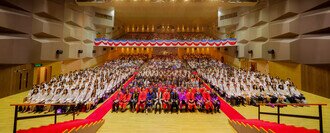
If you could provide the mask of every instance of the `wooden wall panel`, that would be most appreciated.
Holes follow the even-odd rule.
[[[293,83],[295,84],[298,89],[302,89],[301,80],[301,64],[299,64],[291,62],[272,62],[270,61],[268,65],[269,69],[269,71],[270,75],[275,77],[276,76],[280,77],[282,79],[287,80],[285,79],[290,78]]]
[[[325,97],[330,98],[330,65],[328,64],[326,65],[302,65],[302,89],[305,91],[315,94]]]
[[[0,98],[11,95],[28,90],[32,88],[33,82],[33,67],[31,64],[27,64],[25,65],[0,65]],[[19,73],[22,72],[22,77],[26,77],[26,80],[22,80],[21,83],[21,88],[20,90],[19,79]]]

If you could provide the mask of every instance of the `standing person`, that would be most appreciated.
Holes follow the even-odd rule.
[[[177,89],[173,89],[173,93],[172,91],[170,98],[171,96],[171,113],[173,113],[173,109],[175,108],[178,114],[179,110],[179,96],[176,90]]]

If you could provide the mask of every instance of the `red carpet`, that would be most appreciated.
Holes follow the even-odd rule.
[[[94,112],[90,114],[87,118],[83,119],[79,119],[62,122],[56,124],[52,124],[35,128],[31,128],[26,130],[18,130],[17,133],[46,133],[44,132],[51,133],[61,133],[65,130],[67,129],[71,129],[75,127],[80,127],[78,126],[87,124],[100,120],[107,114],[109,110],[111,110],[113,101],[117,94],[117,92],[116,92],[101,105],[101,106],[94,110]],[[131,81],[133,80],[137,73],[138,72],[135,72],[132,77],[127,80],[124,84],[123,87],[124,87],[128,86]]]
[[[227,115],[228,118],[233,119],[245,119],[245,117],[243,116],[238,112],[230,105],[219,96],[218,97],[218,98],[221,104],[221,108],[220,108],[222,111],[223,112]],[[211,88],[205,83],[203,83],[206,89],[211,90]]]
[[[315,129],[307,129],[303,127],[297,127],[289,125],[282,124],[278,124],[273,122],[263,121],[264,120],[250,119],[242,119],[238,120],[234,120],[234,121],[239,122],[246,124],[253,125],[259,128],[261,128],[261,127],[267,130],[270,129],[275,132],[278,133],[319,133],[319,131]]]

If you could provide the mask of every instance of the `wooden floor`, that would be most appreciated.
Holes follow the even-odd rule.
[[[197,112],[193,113],[183,113],[175,114],[177,113],[170,114],[172,113],[164,114],[165,113],[160,114],[148,113],[149,114],[141,113],[136,113],[127,112],[123,113],[108,113],[105,117],[105,124],[99,129],[98,133],[134,133],[138,132],[145,133],[203,133],[201,132],[208,133],[217,133],[222,132],[227,133],[231,133],[235,132],[233,128],[229,125],[227,121],[227,117],[222,113],[212,114],[201,113]]]
[[[229,124],[226,116],[224,113],[218,114],[192,113],[166,114],[157,114],[133,113],[128,112],[124,113],[108,113],[104,118],[106,123],[97,131],[100,133],[107,133],[109,132],[114,133],[145,132],[143,133],[156,132],[187,132],[191,133],[196,132],[203,132],[207,133],[220,132],[228,133],[235,132]],[[19,94],[0,99],[0,125],[1,133],[8,133],[12,132],[13,122],[13,114],[14,108],[8,105],[12,103],[21,103],[24,96],[27,96],[27,91]],[[311,128],[318,129],[318,121],[306,119],[284,117],[280,119],[282,123]],[[27,129],[31,127],[36,127],[53,123],[53,117],[42,118],[29,120],[23,120],[18,122],[18,129]],[[282,109],[282,113],[293,113],[309,115],[318,115],[317,108],[315,107],[303,107],[305,108],[297,107],[289,107]],[[242,115],[248,118],[255,119],[257,118],[257,108],[250,106],[244,107],[235,107]],[[324,133],[330,133],[330,105],[323,108],[324,126]],[[325,98],[304,92],[305,95],[309,103],[325,103],[330,104],[330,99]],[[262,119],[276,122],[277,118],[275,116],[261,115]],[[71,115],[66,116],[59,116],[57,121],[63,121],[72,119]],[[80,119],[84,118],[92,112],[88,113],[82,113],[75,118]],[[263,106],[262,111],[276,111],[276,108],[264,107]],[[19,115],[34,115],[25,113]]]

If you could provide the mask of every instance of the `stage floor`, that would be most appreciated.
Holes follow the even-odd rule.
[[[123,113],[120,112],[116,113],[108,113],[104,118],[106,123],[99,129],[98,133],[134,133],[138,132],[145,133],[221,133],[219,132],[228,133],[233,133],[236,131],[228,124],[228,119],[224,113],[208,114],[199,112],[189,113],[178,113],[180,114],[172,113],[174,114],[169,113],[165,114],[163,113],[159,114],[149,113],[148,114],[144,113],[137,113],[125,112]]]

